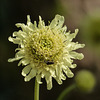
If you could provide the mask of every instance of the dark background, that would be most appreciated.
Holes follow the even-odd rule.
[[[76,76],[77,71],[84,69],[86,69],[92,72],[96,78],[97,83],[93,91],[89,94],[83,93],[77,90],[72,91],[67,98],[69,100],[100,100],[100,73],[100,22],[100,1],[98,0],[0,0],[0,100],[33,100],[34,84],[34,79],[28,82],[24,82],[24,78],[21,74],[21,70],[24,68],[21,66],[17,66],[18,61],[11,63],[7,62],[8,58],[13,58],[15,53],[14,49],[18,46],[8,41],[8,37],[12,35],[13,32],[18,30],[15,25],[17,23],[25,23],[26,25],[26,16],[29,15],[31,16],[32,23],[34,20],[38,21],[38,15],[42,16],[42,17],[45,22],[47,26],[49,20],[50,22],[54,17],[57,14],[63,15],[65,18],[65,24],[67,25],[68,29],[72,31],[73,33],[75,28],[78,28],[80,31],[75,41],[78,41],[86,44],[85,48],[77,51],[82,52],[85,56],[85,58],[81,61],[76,61],[74,62],[78,64],[76,68],[72,70],[75,74]],[[40,100],[56,100],[58,96],[65,87],[67,87],[74,82],[74,77],[71,79],[64,80],[62,85],[58,85],[56,81],[54,79],[53,82],[53,86],[52,90],[48,91],[46,87],[46,83],[44,79],[42,79],[43,83],[40,87]]]

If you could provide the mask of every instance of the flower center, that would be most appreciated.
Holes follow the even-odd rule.
[[[29,41],[27,45],[28,45],[27,48],[28,55],[31,55],[33,59],[33,61],[43,63],[47,63],[45,64],[50,65],[56,63],[61,57],[63,51],[64,45],[64,43],[63,42],[65,37],[64,36],[64,35],[58,33],[56,34],[55,32],[55,34],[50,30],[38,30],[38,32],[33,34],[30,38],[29,36],[29,39],[26,40]]]
[[[43,40],[40,40],[41,47],[46,48],[51,48],[52,42],[51,41],[46,39],[41,39]]]

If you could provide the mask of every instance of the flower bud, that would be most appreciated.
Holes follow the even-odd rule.
[[[90,92],[93,90],[93,89],[96,83],[96,80],[94,76],[91,72],[86,70],[81,70],[83,71],[79,71],[76,76],[75,79],[76,84],[79,90],[83,92],[87,92],[85,93]]]

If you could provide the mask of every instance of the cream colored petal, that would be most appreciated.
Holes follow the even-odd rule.
[[[69,57],[72,57],[68,54],[67,54],[63,56],[63,62],[68,65],[72,64],[73,62],[73,60]]]
[[[86,45],[84,44],[79,44],[78,42],[74,43],[76,42],[69,42],[71,43],[66,43],[66,50],[70,51],[75,50],[81,48],[82,48]]]
[[[24,50],[25,44],[21,42],[20,47],[21,45],[22,50],[23,48]]]
[[[21,42],[19,38],[12,38],[11,36],[7,39],[10,41],[14,43],[15,44],[20,44]]]
[[[75,64],[73,64],[67,60],[64,60],[64,61],[63,65],[66,66],[68,66],[70,68],[76,68],[77,65]]]
[[[16,32],[13,32],[13,37],[18,36],[18,32],[14,31]]]
[[[67,67],[71,68],[76,68],[77,66],[77,64],[73,64]]]
[[[44,69],[41,74],[41,77],[44,78],[46,73]]]
[[[16,48],[15,51],[16,53],[16,51],[23,50],[22,48]]]
[[[75,29],[75,33],[69,34],[67,37],[67,41],[72,41],[76,36],[78,32],[78,29]]]
[[[52,87],[52,77],[51,76],[47,74],[45,77],[47,84],[47,88],[49,91]]]
[[[27,37],[27,33],[20,30],[17,32],[13,32],[13,37],[16,37],[14,36],[18,37],[22,38],[22,39],[26,37]]]
[[[39,16],[39,21],[38,28],[44,28],[45,26],[44,20],[43,22],[41,16]]]
[[[61,66],[57,66],[56,69],[56,74],[59,78],[61,73],[62,69],[61,71]]]
[[[61,75],[61,79],[64,80],[66,80],[66,76],[62,73]]]
[[[22,65],[20,64],[24,65],[28,65],[30,62],[30,60],[29,59],[23,59],[19,61],[18,66]]]
[[[16,58],[12,58],[8,59],[8,62],[12,62],[20,59],[23,57],[18,57]]]
[[[40,84],[42,84],[41,79],[41,75],[36,75],[37,82]]]
[[[25,81],[29,81],[36,76],[37,70],[36,68],[32,68],[32,69],[28,75],[24,78]]]
[[[43,72],[43,68],[41,67],[42,68],[38,68],[38,70],[37,74],[39,75]],[[35,65],[34,66],[35,68]]]
[[[30,60],[28,59],[22,59],[22,64],[25,65],[29,64],[30,62]]]
[[[16,59],[18,57],[24,57],[25,56],[25,52],[22,50],[21,50],[19,51],[15,54]]]
[[[28,33],[29,32],[33,32],[33,30],[31,28],[26,25],[21,23],[17,23],[16,25],[17,27],[21,27],[24,32]]]
[[[52,77],[49,71],[47,71],[44,69],[41,75],[43,75],[40,77],[45,77],[45,79],[47,84],[47,88],[49,91],[52,87]]]
[[[52,81],[47,84],[47,89],[50,90],[51,90],[52,86]]]
[[[63,83],[60,77],[56,76],[55,79],[58,83],[60,85]]]
[[[31,69],[30,65],[29,65],[25,67],[24,67],[21,74],[24,76],[25,76],[29,73]]]
[[[47,83],[50,81],[48,80],[51,75],[49,71],[43,70],[42,74],[43,74],[45,78]]]
[[[75,64],[72,64],[72,61],[74,60],[69,59],[68,60],[66,56],[66,59],[63,60],[65,66],[68,66],[70,68],[74,68],[78,65]]]
[[[51,67],[50,69],[49,69],[52,76],[52,77],[56,77],[55,73],[55,69]]]
[[[27,25],[32,29],[34,29],[34,26],[31,22],[30,15],[27,15]]]
[[[35,20],[34,22],[34,28],[32,29],[37,29],[37,24]]]
[[[64,17],[59,15],[56,15],[55,17],[50,24],[50,28],[56,28],[54,27],[58,28],[61,28],[63,25],[64,21]]]
[[[31,15],[27,15],[27,25],[29,25],[31,21],[30,16]]]
[[[35,68],[33,67],[37,66],[36,63],[30,63],[31,68]]]
[[[18,31],[18,37],[22,38],[23,39],[27,38],[28,34],[27,33],[22,31]]]
[[[82,48],[86,45],[84,44],[78,44],[78,42],[74,43],[73,42],[72,48],[73,46],[72,50],[76,50],[77,49]]]
[[[72,78],[74,75],[68,67],[66,65],[66,69],[63,69],[64,73],[70,78]]]
[[[67,29],[67,27],[65,25],[61,30],[63,33],[64,35],[66,33]]]
[[[58,84],[62,84],[62,79],[61,81],[62,78],[61,73],[62,75],[62,70],[61,66],[57,66],[56,69],[56,77],[55,78],[58,83]]]
[[[64,34],[66,38],[67,39],[71,33],[70,32],[72,31],[67,31],[69,32],[65,32],[65,34]]]
[[[79,53],[72,51],[73,52],[69,52],[69,53],[71,57],[71,58],[75,59],[79,59],[80,60],[84,58],[84,55],[81,53]]]
[[[20,60],[18,64],[19,67],[22,63],[22,60]]]

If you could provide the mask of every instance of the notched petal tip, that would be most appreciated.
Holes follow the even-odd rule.
[[[22,73],[22,76],[26,76],[26,74],[22,71],[21,75]]]
[[[75,75],[71,72],[70,72],[66,75],[70,78],[71,78]]]
[[[9,60],[8,58],[8,62],[13,62],[12,58],[10,58]]]
[[[31,21],[30,16],[31,15],[27,15],[27,23]]]
[[[40,17],[39,15],[39,21],[43,20],[42,19],[41,15]]]
[[[25,24],[19,23],[14,24],[19,28],[20,27],[24,25]]]
[[[77,29],[75,29],[75,32],[71,34],[70,35],[70,31],[66,33],[67,39],[68,41],[72,41],[76,36],[79,30]]]
[[[9,57],[8,62],[12,62],[17,60],[17,58],[10,58]]]
[[[57,14],[53,20],[52,20],[50,24],[50,28],[55,28],[56,26],[57,29],[62,27],[64,23],[64,17]]]
[[[85,44],[81,44],[81,48],[85,47]]]
[[[72,64],[72,65],[68,67],[72,68],[76,68],[77,66],[77,64]]]
[[[58,14],[54,17],[57,19],[64,21],[64,17]]]
[[[11,36],[7,38],[9,39],[8,40],[12,42],[13,42],[13,40]]]
[[[49,82],[47,85],[47,89],[50,90],[52,89],[52,82]]]
[[[45,26],[44,20],[43,22],[41,15],[40,17],[39,15],[39,21],[38,28],[44,28]]]
[[[18,60],[22,59],[22,57],[17,57],[13,58],[9,58],[8,61],[9,62],[17,61]]]
[[[12,38],[11,35],[8,39],[9,41],[14,43],[15,44],[20,44],[20,38]]]
[[[41,75],[37,75],[36,78],[38,83],[41,84],[42,84],[41,79]]]
[[[78,33],[79,31],[79,29],[75,29],[75,33]]]
[[[32,68],[28,65],[29,66],[24,67],[21,74],[24,76],[28,75],[31,69]]]
[[[24,80],[26,82],[30,81],[30,79],[25,77]]]
[[[84,55],[81,53],[74,52],[70,52],[71,57],[72,59],[76,59],[80,60],[84,58]]]
[[[16,37],[18,34],[19,33],[15,31],[14,33],[13,31],[13,37]]]
[[[81,52],[79,59],[80,60],[81,60],[85,57],[84,56]]]
[[[47,90],[51,90],[53,88],[51,87],[47,87]]]
[[[66,69],[63,69],[64,73],[66,74],[68,78],[72,78],[74,75],[68,67],[66,65]]]

